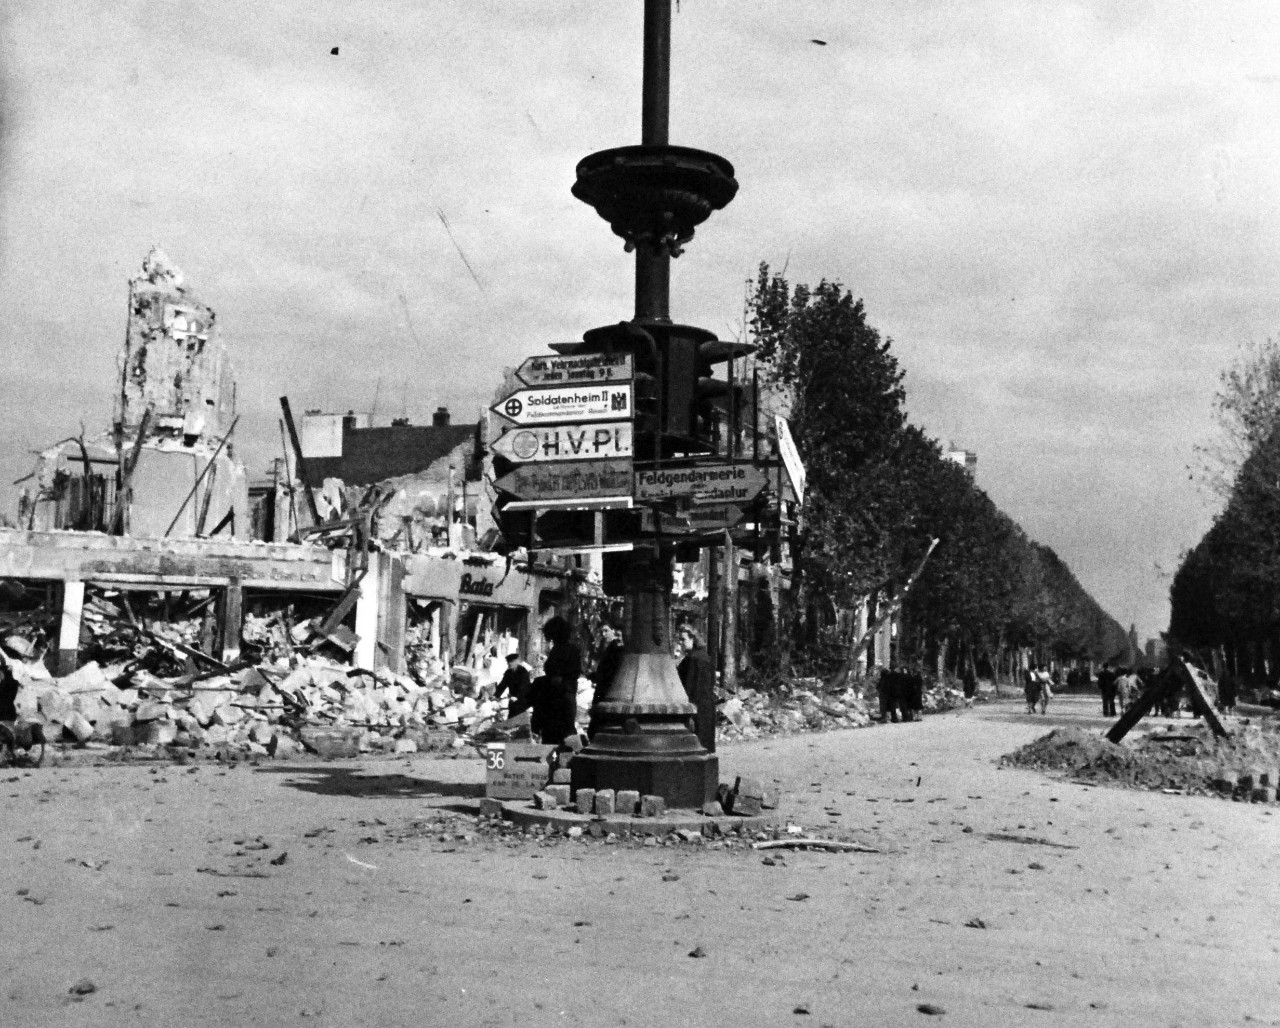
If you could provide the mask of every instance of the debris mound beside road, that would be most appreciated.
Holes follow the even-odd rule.
[[[1120,745],[1109,742],[1102,734],[1075,727],[1057,729],[1002,758],[1002,764],[1061,773],[1075,780],[1127,788],[1227,795],[1239,799],[1273,802],[1280,769],[1280,729],[1275,724],[1242,722],[1225,738],[1217,738],[1203,722],[1169,726],[1127,738]]]

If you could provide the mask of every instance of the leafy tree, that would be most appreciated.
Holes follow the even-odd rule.
[[[994,663],[1006,645],[1035,646],[1047,657],[1097,656],[1124,636],[1120,626],[1101,611],[1052,551],[1034,543],[976,487],[963,469],[944,458],[938,444],[906,421],[902,372],[887,340],[867,323],[864,305],[839,284],[824,281],[814,288],[789,283],[762,263],[748,302],[749,324],[767,387],[788,419],[809,474],[795,570],[794,637],[812,644],[821,641],[835,607],[851,608],[860,598],[879,591],[892,592],[918,565],[934,537],[941,541],[905,602],[903,647],[922,661],[962,648],[971,655],[980,652]]]

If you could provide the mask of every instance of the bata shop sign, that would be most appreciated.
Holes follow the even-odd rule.
[[[538,597],[538,579],[525,572],[508,568],[505,562],[487,566],[423,555],[415,555],[409,559],[402,588],[406,594],[422,598],[481,603],[490,605],[534,608]]]

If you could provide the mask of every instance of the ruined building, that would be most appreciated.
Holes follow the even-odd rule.
[[[89,438],[70,437],[41,452],[20,503],[19,526],[31,530],[76,529],[151,538],[185,538],[220,535],[235,539],[249,537],[246,470],[234,457],[231,433],[235,423],[235,387],[225,347],[218,338],[215,312],[197,299],[158,247],[147,255],[140,274],[129,281],[129,321],[120,357],[113,426]]]

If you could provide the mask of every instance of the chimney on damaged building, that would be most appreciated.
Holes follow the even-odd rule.
[[[433,427],[447,427],[450,423],[450,415],[447,407],[443,406],[437,408],[432,418],[432,423]]]

